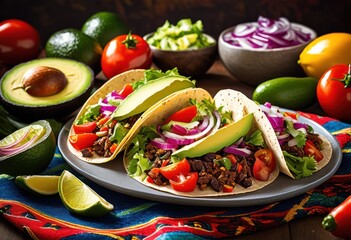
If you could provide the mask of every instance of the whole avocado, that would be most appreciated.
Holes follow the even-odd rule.
[[[103,50],[99,42],[93,38],[87,35],[79,30],[71,28],[60,30],[52,34],[46,43],[45,48],[46,55],[47,57],[72,59],[84,63],[93,69],[96,75],[101,71],[101,65],[100,63],[102,51]]]
[[[318,81],[317,79],[310,77],[281,77],[266,81],[257,86],[254,91],[252,99],[263,105],[265,102],[269,102],[274,105],[281,107],[290,109],[295,110],[303,109],[310,106],[317,101],[316,94],[316,89]]]

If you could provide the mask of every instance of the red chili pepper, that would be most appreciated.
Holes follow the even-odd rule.
[[[328,231],[335,236],[340,238],[349,239],[351,235],[351,224],[350,226],[351,220],[351,196],[349,196],[349,197],[336,207],[323,219],[322,224],[323,228]]]

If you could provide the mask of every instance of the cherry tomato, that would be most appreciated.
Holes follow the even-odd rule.
[[[109,79],[114,76],[128,70],[135,69],[147,69],[151,67],[152,61],[152,53],[150,48],[148,44],[141,36],[134,34],[124,34],[120,35],[108,42],[103,51],[101,60],[101,64],[102,70],[105,76]]]
[[[198,173],[196,172],[191,172],[185,175],[182,174],[178,176],[178,178],[174,180],[170,180],[170,183],[173,189],[177,191],[184,192],[190,192],[194,190],[196,186],[198,178]]]
[[[170,122],[171,121],[185,122],[187,123],[191,122],[193,118],[197,115],[197,108],[195,105],[191,105],[191,106],[186,107],[174,113],[169,117],[166,120],[164,124],[166,124]]]
[[[40,37],[38,32],[33,26],[26,22],[21,20],[15,19],[10,19],[0,22],[0,64],[15,65],[38,57],[40,50]]]
[[[160,173],[168,179],[176,179],[181,174],[188,174],[190,171],[190,166],[189,162],[185,159],[184,159],[180,161],[160,168]]]
[[[255,161],[253,168],[253,175],[257,180],[262,181],[266,181],[268,180],[271,173],[275,168],[276,166],[276,162],[273,153],[270,149],[261,149],[254,153]]]
[[[95,122],[87,122],[87,123],[76,125],[78,124],[74,124],[73,127],[73,129],[76,134],[85,133],[91,133],[96,129],[97,123]]]
[[[324,156],[323,155],[315,146],[313,142],[309,140],[307,140],[305,144],[304,149],[305,154],[311,157],[312,157],[318,162],[322,160]]]
[[[317,85],[317,97],[320,104],[323,110],[330,116],[337,119],[342,120],[351,120],[351,74],[350,65],[343,64],[339,64],[333,66],[322,75]]]
[[[98,137],[96,134],[92,133],[84,133],[80,134],[77,134],[69,136],[69,141],[74,148],[78,150],[81,150],[88,147],[92,146],[95,141],[96,141]]]
[[[126,98],[129,94],[133,92],[133,88],[131,84],[126,84],[123,88],[119,93],[122,97]]]

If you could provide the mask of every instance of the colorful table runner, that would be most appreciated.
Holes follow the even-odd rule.
[[[343,154],[342,163],[335,175],[329,180],[313,190],[287,200],[258,206],[242,207],[221,207],[217,208],[186,206],[156,202],[132,197],[106,189],[83,177],[68,166],[57,149],[53,160],[48,168],[43,174],[54,174],[59,175],[64,169],[68,169],[81,179],[103,197],[114,205],[115,209],[105,217],[93,218],[80,217],[69,212],[63,205],[59,196],[35,196],[21,190],[15,185],[14,178],[7,175],[0,175],[0,211],[2,218],[7,220],[34,239],[159,239],[197,239],[226,238],[254,232],[283,224],[292,220],[312,215],[325,215],[333,208],[342,202],[351,192],[351,124],[344,123],[331,118],[310,114],[298,113],[319,123],[335,136],[342,148]]]

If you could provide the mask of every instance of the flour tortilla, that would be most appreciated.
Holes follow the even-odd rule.
[[[149,116],[146,115],[141,125],[134,129],[134,133],[129,136],[129,140],[124,151],[124,166],[127,171],[129,160],[127,157],[127,152],[132,140],[143,126],[152,126],[160,123],[173,113],[185,107],[188,103],[190,98],[195,98],[198,102],[205,98],[212,99],[211,95],[204,90],[199,88],[178,92],[153,108],[153,112],[149,112]],[[176,191],[170,186],[159,186],[150,183],[145,180],[145,177],[135,177],[134,179],[143,184],[149,187],[162,191],[177,195],[196,198],[199,197],[214,197],[223,196],[246,193],[249,192],[256,191],[272,183],[279,175],[279,167],[277,165],[275,170],[271,174],[267,181],[259,181],[253,178],[252,177],[253,182],[252,186],[245,188],[237,184],[231,193],[217,192],[209,188],[204,190],[197,189],[189,193]],[[225,110],[233,110],[233,116],[236,121],[252,111],[246,108],[244,100],[244,95],[235,91],[234,92],[227,90],[229,91],[223,91],[215,96],[214,99],[217,106],[223,106]],[[277,145],[274,145],[275,141],[274,139],[270,139],[268,135],[270,133],[263,130],[262,133],[267,144],[275,153]],[[254,114],[255,122],[260,121],[257,114]],[[252,131],[256,130],[257,124],[254,124]],[[205,137],[199,141],[206,141]],[[197,141],[191,145],[196,145]],[[215,132],[210,135],[217,134]]]
[[[113,91],[118,91],[122,90],[125,85],[129,83],[133,83],[142,79],[144,75],[145,70],[141,69],[131,70],[118,75],[105,82],[99,89],[92,94],[81,108],[76,117],[74,122],[78,119],[83,115],[84,115],[86,111],[89,106],[98,103],[99,99],[105,98],[107,94]],[[103,157],[96,155],[92,157],[83,157],[81,152],[77,150],[70,144],[67,138],[67,143],[68,147],[72,154],[81,160],[91,163],[97,164],[107,162],[115,158],[119,152],[122,152],[126,139],[125,137],[118,146],[114,153],[111,157]],[[69,136],[74,134],[73,125],[72,125],[69,132]],[[142,119],[138,119],[136,123]]]
[[[253,101],[240,92],[229,89],[218,91],[218,93],[214,98],[216,102],[224,104],[228,110],[235,111],[236,103],[240,98],[244,107],[243,113],[253,112],[255,114],[255,118],[257,126],[261,131],[265,132],[265,139],[268,146],[275,150],[275,156],[279,163],[280,171],[290,177],[295,178],[288,168],[282,151],[277,138],[273,129],[269,121],[259,106]],[[323,140],[322,149],[322,153],[324,157],[321,161],[317,162],[317,171],[327,165],[331,158],[332,154],[332,145],[324,136],[320,135],[318,136]],[[235,121],[242,117],[239,112],[237,115]]]

